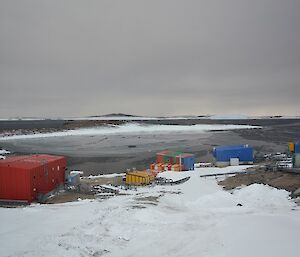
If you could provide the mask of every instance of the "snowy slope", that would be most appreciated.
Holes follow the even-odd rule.
[[[300,220],[299,209],[289,197],[289,193],[283,190],[278,190],[267,186],[255,184],[230,193],[222,190],[213,179],[200,178],[199,174],[218,172],[213,168],[202,168],[188,174],[191,178],[188,182],[175,186],[161,186],[140,188],[136,191],[130,191],[128,195],[117,196],[107,200],[81,201],[72,203],[49,205],[34,205],[25,208],[9,209],[0,209],[0,217],[1,221],[0,236],[1,256],[28,256],[32,257],[53,256],[143,256],[147,257],[164,256],[228,256],[232,257],[249,256],[295,257],[299,256],[298,239],[300,228]],[[184,173],[173,173],[161,174],[166,177],[180,178]],[[153,198],[160,196],[157,201]]]

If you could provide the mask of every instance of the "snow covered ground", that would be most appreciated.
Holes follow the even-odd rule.
[[[25,135],[17,135],[0,137],[0,140],[23,139],[41,138],[50,137],[73,136],[98,135],[126,134],[133,134],[156,133],[156,134],[163,133],[178,133],[182,132],[197,133],[205,132],[215,130],[223,130],[244,129],[261,128],[257,126],[243,125],[221,125],[217,124],[211,125],[181,125],[144,125],[133,123],[128,123],[120,126],[101,127],[85,128],[65,131],[59,132],[45,133],[41,133]]]
[[[0,153],[1,155],[4,154],[10,154],[10,151],[8,151],[4,149],[0,149]]]
[[[6,155],[10,154],[11,152],[4,149],[0,149],[0,159],[6,159]]]
[[[42,205],[35,204],[24,208],[6,209],[0,208],[0,256],[28,256],[32,257],[53,256],[143,256],[147,257],[164,256],[220,256],[241,257],[265,256],[280,257],[285,256],[294,257],[299,256],[298,238],[300,229],[300,209],[289,197],[288,192],[257,184],[242,188],[231,193],[222,190],[213,178],[200,178],[200,174],[220,173],[219,168],[199,168],[194,172],[162,173],[161,176],[179,178],[185,175],[191,176],[190,180],[184,184],[173,186],[160,186],[139,188],[135,190],[129,191],[127,195],[122,195],[104,200],[87,200],[64,204]],[[244,169],[242,167],[234,167],[235,171]],[[225,168],[229,172],[232,168]]]

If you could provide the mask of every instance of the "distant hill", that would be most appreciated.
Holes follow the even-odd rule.
[[[138,117],[140,116],[127,114],[121,113],[112,113],[110,114],[101,115],[89,116],[90,117]]]

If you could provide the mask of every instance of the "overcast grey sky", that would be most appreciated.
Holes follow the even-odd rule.
[[[150,0],[146,1],[112,0],[51,0],[47,1],[39,0],[0,0],[0,117],[23,116],[73,116],[92,115],[119,112],[144,115],[221,114],[244,114],[261,115],[276,114],[299,115],[300,105],[300,0],[293,0],[238,0],[202,1]]]

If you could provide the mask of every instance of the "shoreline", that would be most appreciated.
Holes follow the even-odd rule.
[[[122,173],[129,168],[145,169],[154,161],[156,152],[167,149],[194,153],[196,158],[196,162],[211,162],[213,159],[211,152],[212,148],[217,145],[246,144],[253,146],[256,153],[283,152],[287,150],[287,142],[293,140],[299,140],[300,136],[300,120],[273,119],[269,120],[235,120],[235,124],[255,125],[263,127],[260,129],[242,129],[223,131],[211,131],[203,133],[193,133],[187,132],[158,134],[152,133],[138,134],[90,135],[70,137],[37,138],[33,139],[0,141],[0,147],[8,150],[15,154],[30,154],[43,153],[66,156],[69,170],[81,170],[85,171],[85,176],[92,175],[118,173]],[[148,121],[142,124],[147,124],[174,125],[175,121],[169,120],[163,120],[162,122],[156,121]],[[194,125],[196,120],[177,120],[175,125]],[[225,121],[210,120],[210,123],[224,124]],[[227,124],[234,121],[225,120]],[[203,120],[198,120],[197,123],[203,123]],[[32,127],[36,127],[36,124],[31,124]],[[53,126],[49,123],[49,127]]]

